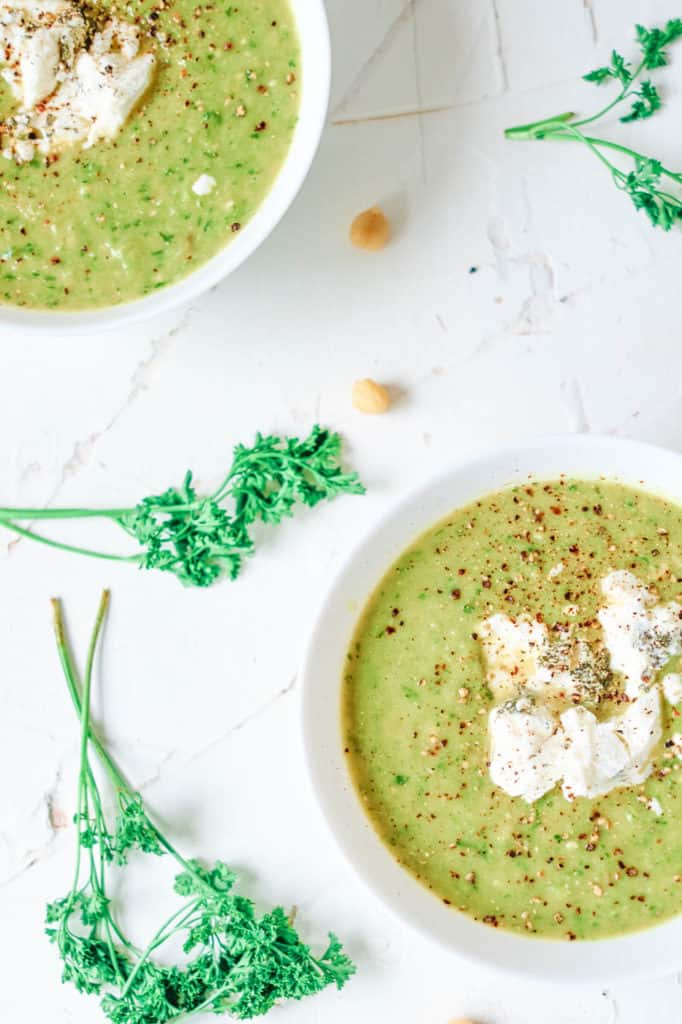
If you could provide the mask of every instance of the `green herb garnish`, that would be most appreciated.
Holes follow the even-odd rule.
[[[653,225],[669,230],[676,221],[682,219],[682,198],[668,190],[682,184],[682,174],[669,169],[660,161],[619,143],[593,136],[586,128],[625,103],[627,109],[619,121],[626,123],[648,119],[662,107],[662,100],[658,89],[644,74],[668,64],[667,47],[682,36],[682,18],[669,20],[664,28],[647,29],[638,25],[636,30],[641,56],[634,67],[618,52],[612,51],[610,63],[585,75],[584,80],[599,85],[616,83],[621,87],[612,102],[591,116],[580,119],[572,111],[536,122],[507,129],[504,136],[511,139],[575,141],[585,145],[607,168],[616,187],[628,195],[637,210],[644,210]],[[605,151],[624,157],[625,169],[610,160]]]
[[[222,862],[209,868],[181,856],[148,816],[140,795],[132,790],[91,725],[90,700],[94,657],[109,598],[104,593],[90,643],[82,687],[76,672],[66,636],[59,602],[54,602],[57,645],[69,692],[81,723],[80,765],[76,816],[77,842],[74,881],[68,895],[47,905],[47,932],[63,963],[62,981],[74,984],[81,993],[100,995],[103,1013],[115,1024],[161,1024],[183,1020],[201,1012],[226,1013],[239,1020],[265,1015],[280,1000],[298,1000],[334,984],[340,989],[356,970],[332,934],[325,953],[315,957],[293,927],[292,918],[279,906],[259,918],[251,901],[234,892],[235,874]],[[123,932],[109,875],[125,871],[130,855],[170,856],[180,868],[173,885],[182,905],[164,922],[144,948],[137,947]],[[110,826],[95,774],[91,752],[95,754],[116,793],[117,814]],[[160,950],[168,956],[168,942],[181,943],[185,955],[181,962],[170,966],[151,958]]]
[[[315,506],[321,501],[342,494],[363,494],[365,489],[355,473],[344,473],[339,462],[341,443],[339,435],[316,425],[306,439],[257,435],[253,447],[236,446],[230,471],[216,491],[208,497],[198,497],[189,471],[181,486],[144,499],[131,509],[52,509],[0,508],[0,524],[19,535],[62,550],[99,558],[132,563],[144,568],[174,573],[185,585],[209,586],[224,574],[234,581],[241,569],[244,557],[251,554],[255,546],[248,528],[257,521],[274,524],[293,514],[295,505]],[[38,533],[24,525],[32,521],[88,519],[109,519],[140,544],[142,551],[131,555],[120,555],[62,543]]]

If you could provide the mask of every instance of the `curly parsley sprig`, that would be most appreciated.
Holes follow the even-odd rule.
[[[258,521],[275,524],[292,515],[297,503],[311,507],[342,494],[362,494],[365,490],[356,473],[345,473],[340,464],[341,436],[315,424],[307,439],[257,434],[252,447],[236,446],[230,471],[213,495],[198,497],[189,471],[181,485],[144,499],[131,509],[94,509],[76,508],[56,509],[0,508],[0,525],[19,535],[61,550],[114,561],[129,562],[144,568],[173,573],[184,585],[209,586],[224,574],[234,581],[241,570],[243,559],[254,551],[254,543],[248,528]],[[137,554],[121,555],[63,543],[27,528],[27,522],[90,519],[110,519],[143,548]]]
[[[72,886],[66,896],[47,905],[46,932],[57,949],[63,965],[62,980],[73,984],[80,992],[101,996],[101,1008],[112,1024],[161,1024],[185,1020],[205,1011],[241,1019],[263,1016],[280,1000],[300,1000],[333,984],[341,989],[356,970],[332,933],[326,950],[316,957],[302,941],[286,912],[280,906],[259,917],[252,902],[234,892],[236,875],[221,861],[208,868],[198,861],[183,858],[147,815],[140,795],[132,790],[91,725],[90,702],[93,662],[108,603],[108,593],[104,593],[91,639],[81,688],[66,637],[60,603],[54,602],[55,630],[59,654],[69,692],[81,724],[80,764],[76,815],[76,862]],[[138,947],[125,935],[110,888],[112,871],[125,869],[131,854],[168,855],[179,865],[173,889],[183,902],[158,929],[144,948]],[[90,753],[96,754],[116,793],[117,813],[112,826],[108,821]],[[170,941],[179,938],[185,955],[181,962],[170,966],[153,958],[158,951],[165,952]]]
[[[645,73],[668,65],[668,46],[682,37],[682,18],[670,19],[663,28],[646,29],[638,24],[636,31],[641,57],[634,67],[617,50],[612,52],[610,63],[585,75],[583,80],[596,84],[617,83],[621,86],[614,99],[592,116],[581,118],[571,111],[535,122],[506,129],[505,136],[510,139],[572,141],[582,143],[607,168],[615,185],[629,197],[636,209],[644,211],[653,225],[668,230],[682,218],[682,198],[670,189],[682,185],[682,174],[669,169],[661,162],[624,145],[594,136],[584,130],[625,103],[628,109],[619,119],[623,123],[645,120],[653,116],[662,106],[661,94],[650,79],[643,77]],[[608,158],[607,152],[616,153],[630,164],[630,169],[625,169]]]

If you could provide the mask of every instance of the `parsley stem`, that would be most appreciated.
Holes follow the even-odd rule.
[[[520,125],[505,129],[504,136],[509,139],[522,138],[534,139],[542,136],[542,127],[565,123],[570,121],[576,116],[574,112],[566,112],[566,113],[554,116],[534,122]]]
[[[632,75],[629,81],[623,87],[620,93],[615,99],[595,114],[573,123],[575,127],[583,127],[598,120],[607,114],[632,93],[632,87],[641,74],[645,67],[645,61],[642,61]]]
[[[80,547],[63,543],[33,532],[6,519],[0,519],[0,525],[20,536],[36,541],[50,547],[60,550],[105,560],[132,563],[131,562],[140,562],[142,555],[123,556]]]
[[[61,508],[0,508],[0,520],[44,520],[86,518],[109,518],[116,519],[131,513],[132,509],[95,509]]]
[[[577,122],[570,124],[557,120],[540,122],[546,129],[537,135],[531,135],[527,137],[541,141],[549,139],[553,141],[579,141],[585,143],[597,155],[594,147],[610,149],[636,161],[644,161],[648,159],[645,155],[640,152],[616,142],[598,137],[587,136],[579,129],[579,125],[588,122]],[[660,165],[660,173],[674,181],[682,184],[682,174]],[[508,136],[512,138],[521,138],[521,134],[517,134]],[[508,131],[515,132],[515,128]],[[615,166],[609,163],[609,167]]]
[[[141,955],[133,970],[128,977],[119,998],[124,999],[139,973],[149,959],[154,950],[168,940],[175,931],[180,930],[186,922],[197,911],[197,900],[188,905],[182,907],[168,918],[158,930]]]
[[[78,717],[83,721],[85,693],[81,699],[77,678],[70,651],[64,623],[61,602],[57,599],[53,599],[54,628],[60,659],[70,695]],[[115,790],[132,797],[133,791],[110,754],[93,728],[88,715],[88,729],[87,738],[94,748]],[[109,591],[103,592],[89,648],[88,661],[91,670],[95,651],[109,603]],[[188,872],[199,881],[204,881],[193,865],[182,857],[179,853],[159,830],[153,826],[158,840],[165,850]]]

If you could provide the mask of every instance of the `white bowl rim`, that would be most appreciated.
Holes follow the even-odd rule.
[[[290,0],[301,46],[301,102],[294,136],[282,166],[270,190],[254,214],[239,234],[212,257],[184,278],[148,296],[116,305],[79,311],[43,310],[0,304],[0,328],[15,328],[31,334],[79,335],[90,332],[120,328],[188,306],[238,268],[268,237],[290,208],[306,180],[319,146],[327,117],[331,85],[331,44],[329,26],[324,0]]]
[[[357,619],[375,587],[398,555],[423,532],[466,502],[455,501],[446,511],[420,515],[421,526],[405,528],[406,540],[376,555],[388,531],[413,516],[418,504],[466,473],[504,460],[512,467],[523,462],[523,470],[476,494],[469,501],[523,479],[557,479],[560,469],[550,475],[528,469],[534,461],[566,465],[566,474],[581,478],[619,481],[682,504],[682,455],[664,447],[614,436],[590,434],[563,434],[526,437],[495,449],[488,446],[429,477],[386,510],[342,562],[319,607],[302,663],[302,737],[308,775],[326,826],[354,873],[394,916],[451,953],[478,966],[543,983],[574,985],[603,985],[618,981],[644,980],[675,973],[682,965],[682,914],[647,929],[622,936],[572,943],[516,934],[483,925],[441,902],[395,861],[362,808],[344,762],[340,724],[340,693],[343,662]],[[368,575],[382,562],[385,568],[375,572],[371,586],[358,595],[353,608],[343,607],[353,574],[375,552]],[[346,632],[346,643],[331,657],[336,669],[333,675],[319,670],[333,628]],[[604,461],[603,470],[591,472],[590,468]],[[320,735],[324,730],[337,750]]]

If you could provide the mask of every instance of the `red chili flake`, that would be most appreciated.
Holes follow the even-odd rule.
[[[234,233],[238,232],[241,228],[241,224],[237,222],[236,222],[231,225],[231,231]]]
[[[254,130],[257,132],[262,132],[266,130],[267,128],[267,124],[265,121],[261,121],[256,125]]]
[[[461,599],[461,590],[457,588],[451,591],[451,595],[452,599],[457,600]]]

